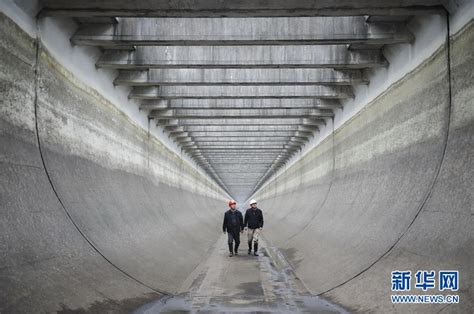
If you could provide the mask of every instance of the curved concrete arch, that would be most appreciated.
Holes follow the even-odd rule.
[[[64,68],[44,49],[35,52],[35,42],[2,14],[0,18],[0,223],[0,312],[83,310],[102,312],[134,309],[167,293],[177,293],[205,258],[219,234],[227,194],[220,187],[134,123],[92,88],[85,85]],[[473,77],[474,27],[472,21],[452,39],[450,70],[445,46],[386,91],[314,148],[254,194],[265,214],[264,237],[282,251],[307,289],[355,311],[407,311],[390,303],[390,272],[396,270],[459,270],[461,274],[461,304],[444,308],[428,305],[409,307],[414,312],[441,310],[467,312],[473,307],[474,240],[473,181],[474,132]],[[451,79],[452,95],[448,92]]]
[[[321,207],[314,205],[311,210],[316,213],[307,227],[300,230],[294,238],[287,239],[281,230],[302,228],[301,224],[288,219],[279,219],[281,209],[290,215],[296,215],[284,200],[280,203],[260,201],[261,208],[267,208],[267,216],[276,224],[267,228],[265,234],[283,251],[309,289],[355,310],[378,309],[390,307],[390,272],[404,267],[413,271],[420,269],[455,269],[464,274],[466,285],[461,293],[464,303],[458,310],[467,310],[466,304],[472,303],[470,283],[472,271],[472,215],[472,194],[469,190],[472,182],[472,133],[474,113],[471,98],[472,75],[465,72],[472,67],[472,57],[466,55],[463,51],[472,49],[472,24],[455,37],[451,50],[452,58],[453,103],[450,109],[446,48],[442,49],[335,132],[336,168],[335,179],[327,200]],[[295,168],[311,164],[303,158],[260,192],[264,194],[280,181],[289,180]],[[294,199],[305,201],[311,194],[304,190],[310,185],[301,184],[288,189]],[[319,153],[319,146],[306,155],[306,160]],[[414,311],[433,310],[428,306],[417,306]],[[381,302],[374,308],[374,297]],[[451,109],[452,115],[447,138],[450,115]],[[449,257],[450,251],[459,252]],[[372,284],[385,281],[386,285]],[[436,216],[445,221],[436,221]],[[438,241],[441,249],[436,249]]]
[[[1,312],[27,312],[35,308],[46,312],[83,308],[106,310],[133,309],[146,302],[160,297],[159,291],[166,293],[176,292],[183,281],[203,259],[219,233],[220,213],[217,209],[224,206],[225,193],[213,183],[158,142],[150,139],[147,134],[91,89],[82,84],[51,58],[47,51],[41,49],[39,55],[38,76],[35,76],[35,42],[20,31],[8,18],[2,17],[1,68],[2,99],[1,114],[1,136],[2,156],[1,160],[2,238],[2,251],[6,250],[8,255],[1,254],[0,286],[2,293]],[[35,100],[35,80],[39,81]]]

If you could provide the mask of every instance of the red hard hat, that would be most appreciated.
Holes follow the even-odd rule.
[[[229,208],[231,205],[235,205],[236,203],[236,201],[235,200],[231,200],[228,202]]]

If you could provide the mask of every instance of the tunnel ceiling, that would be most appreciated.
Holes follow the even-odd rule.
[[[405,24],[412,15],[437,14],[443,10],[444,1],[368,1],[302,1],[263,1],[253,0],[231,1],[88,1],[51,0],[43,2],[42,16],[63,16],[75,18],[81,24],[71,39],[73,44],[102,47],[103,53],[97,63],[98,68],[118,69],[115,85],[131,86],[130,98],[138,100],[142,109],[170,134],[172,138],[231,195],[243,201],[292,156],[300,150],[341,106],[344,100],[353,97],[353,86],[369,84],[364,69],[388,66],[383,54],[384,45],[410,43],[414,39]]]

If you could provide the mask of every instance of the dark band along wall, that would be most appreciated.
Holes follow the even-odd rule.
[[[0,144],[2,148],[0,163],[0,253],[0,312],[47,312],[72,309],[103,311],[134,308],[165,293],[173,293],[206,255],[219,233],[222,204],[227,196],[214,184],[140,128],[93,89],[87,86],[64,68],[43,48],[36,49],[35,42],[2,14],[0,32]],[[466,311],[473,306],[471,282],[474,249],[472,192],[473,146],[473,27],[471,23],[453,37],[451,49],[451,78],[448,74],[448,54],[445,46],[371,103],[312,151],[263,188],[256,196],[266,216],[265,237],[282,250],[308,289],[354,310],[381,311],[388,308],[405,312],[402,306],[394,308],[390,302],[390,271],[407,269],[458,269],[461,274],[461,304],[452,306],[453,311]],[[413,311],[432,311],[436,306],[410,307]],[[449,78],[452,84],[452,98],[449,93]]]
[[[91,307],[99,311],[129,306],[133,308],[159,296],[158,292],[173,293],[191,272],[203,259],[219,233],[220,211],[227,197],[218,187],[139,127],[91,88],[82,83],[60,65],[41,46],[36,56],[36,43],[3,14],[0,19],[1,42],[0,84],[1,102],[0,117],[1,175],[0,200],[1,208],[0,225],[1,233],[0,288],[1,292],[0,312],[29,312],[33,309],[43,312]]]
[[[302,280],[311,291],[357,311],[380,311],[391,307],[391,272],[398,270],[435,270],[454,269],[460,272],[460,305],[451,305],[454,311],[466,311],[473,306],[472,278],[474,261],[473,178],[474,134],[473,71],[474,27],[471,22],[452,38],[450,59],[451,67],[452,103],[450,97],[448,59],[446,45],[381,95],[314,149],[290,167],[256,194],[267,216],[266,236],[274,245],[282,250]],[[432,311],[440,305],[409,306],[412,311]],[[406,311],[406,305],[400,305],[395,310]]]

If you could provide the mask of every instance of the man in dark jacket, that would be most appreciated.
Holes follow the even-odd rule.
[[[228,244],[230,253],[229,256],[238,255],[238,249],[240,242],[240,233],[242,233],[244,228],[242,213],[236,209],[236,202],[232,199],[229,203],[230,209],[225,213],[223,223],[223,233],[227,232],[228,236]],[[235,242],[235,247],[233,250],[233,242]]]
[[[251,208],[247,209],[245,214],[244,225],[247,230],[248,226],[248,254],[251,255],[252,245],[252,241],[254,246],[254,255],[258,257],[258,242],[259,236],[264,224],[263,215],[262,211],[258,207],[257,209],[257,204],[256,200],[251,200],[250,203]]]

